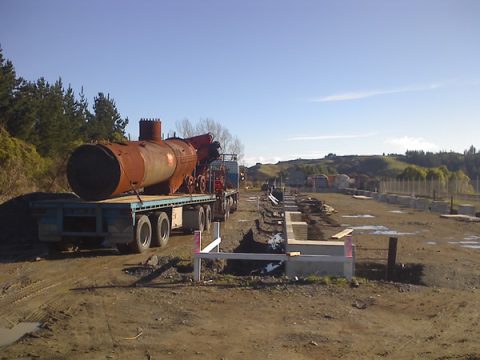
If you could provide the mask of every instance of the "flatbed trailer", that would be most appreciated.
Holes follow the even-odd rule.
[[[213,219],[227,220],[231,211],[236,210],[238,202],[239,192],[237,188],[218,192],[214,194],[137,195],[126,195],[99,201],[86,201],[79,199],[66,199],[33,202],[31,206],[38,220],[38,232],[39,240],[55,245],[60,249],[68,247],[72,244],[90,239],[100,241],[107,240],[110,244],[116,245],[121,253],[135,252],[140,253],[152,246],[163,247],[167,244],[172,229],[182,229],[187,233],[195,230],[208,231]]]

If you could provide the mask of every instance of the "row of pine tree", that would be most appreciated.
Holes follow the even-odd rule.
[[[0,197],[8,197],[35,190],[56,191],[69,190],[64,177],[65,161],[73,149],[81,143],[93,141],[121,141],[125,139],[125,128],[128,123],[128,118],[122,118],[112,97],[101,92],[94,97],[91,111],[83,90],[77,95],[71,86],[65,87],[61,78],[50,84],[44,77],[32,82],[17,75],[13,63],[4,57],[2,49],[0,49]]]

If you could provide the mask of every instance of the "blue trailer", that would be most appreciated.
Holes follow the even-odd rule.
[[[235,210],[239,194],[238,189],[231,189],[209,194],[185,194],[156,196],[152,195],[126,195],[100,201],[86,201],[79,199],[65,199],[33,202],[31,206],[38,220],[38,235],[40,241],[56,245],[60,248],[65,248],[81,241],[95,240],[100,241],[106,240],[117,247],[121,253],[135,252],[140,253],[151,247],[163,247],[167,244],[172,229],[182,229],[187,232],[198,230],[209,231],[211,221],[215,218],[226,220],[230,212]]]

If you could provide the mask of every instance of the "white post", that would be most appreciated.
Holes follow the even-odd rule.
[[[201,240],[201,231],[197,230],[195,230],[194,233],[194,253],[198,253],[201,252],[202,247]]]
[[[352,236],[350,235],[346,237],[345,236],[344,245],[344,256],[347,257],[352,257],[352,247],[353,245],[352,240]]]
[[[345,258],[347,258],[351,260],[350,262],[345,261],[344,264],[344,275],[348,280],[352,280],[353,272],[353,247],[352,236],[350,235],[345,238],[344,243],[344,254]]]
[[[195,282],[199,282],[201,279],[201,259],[196,257],[196,254],[194,254],[194,280]]]
[[[220,222],[214,222],[213,225],[214,230],[213,233],[213,240],[220,238]],[[219,252],[219,244],[216,249],[216,252]]]
[[[194,259],[194,281],[199,282],[201,277],[201,259],[196,257],[196,253],[197,254],[201,252],[201,231],[197,230],[194,233],[194,255],[193,253]]]

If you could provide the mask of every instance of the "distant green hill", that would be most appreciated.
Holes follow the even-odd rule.
[[[400,159],[401,156],[394,155],[384,156],[379,155],[367,156],[359,156],[355,155],[347,156],[336,156],[332,155],[322,159],[299,159],[279,162],[275,164],[257,164],[247,169],[247,179],[253,182],[261,183],[276,177],[278,178],[283,177],[284,180],[288,179],[289,175],[295,172],[302,171],[306,176],[316,174],[325,174],[329,175],[340,174],[346,174],[351,177],[361,175],[375,178],[390,177],[394,177],[400,174],[409,164]]]

